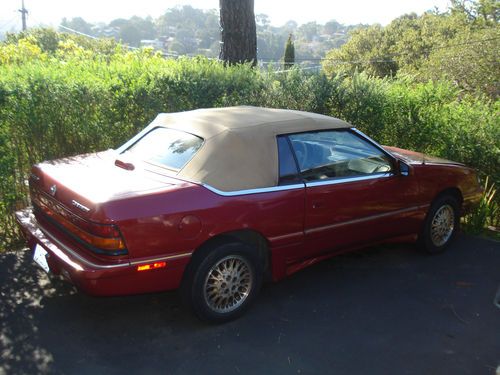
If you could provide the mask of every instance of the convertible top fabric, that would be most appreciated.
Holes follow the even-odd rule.
[[[179,178],[208,185],[225,192],[277,186],[279,175],[276,135],[318,130],[352,128],[350,124],[338,119],[322,115],[294,110],[272,109],[246,106],[204,109],[175,113],[161,113],[144,131],[159,126],[185,131],[204,138],[204,144],[193,157],[177,174]]]

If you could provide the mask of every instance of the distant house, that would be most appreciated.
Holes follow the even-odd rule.
[[[142,40],[140,40],[140,46],[143,47],[151,47],[157,50],[163,50],[164,46],[164,43],[161,41],[157,39],[152,40],[144,39]]]

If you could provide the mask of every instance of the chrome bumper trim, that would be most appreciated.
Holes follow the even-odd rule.
[[[107,269],[127,267],[131,264],[128,262],[119,264],[107,265],[97,264],[89,260],[84,258],[69,247],[57,239],[45,228],[36,220],[31,208],[28,208],[15,213],[17,220],[23,228],[29,232],[32,236],[52,253],[58,257],[62,261],[77,271],[83,271],[81,265],[72,260],[68,255],[68,254],[76,260],[89,267],[95,269]]]
[[[192,252],[185,252],[187,253],[182,253],[168,256],[158,257],[152,257],[131,261],[130,262],[131,265],[137,265],[141,264],[154,262],[163,261],[175,260],[184,258],[192,256]]]
[[[70,256],[79,262],[95,270],[123,268],[151,262],[174,260],[191,256],[193,252],[189,252],[160,257],[156,256],[128,261],[123,263],[106,265],[101,264],[97,264],[83,257],[56,238],[36,220],[31,208],[28,208],[15,213],[17,220],[21,226],[31,234],[35,239],[63,262],[77,271],[83,271],[81,265],[72,260]]]

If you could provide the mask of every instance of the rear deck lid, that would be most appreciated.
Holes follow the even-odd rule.
[[[33,167],[30,183],[31,189],[45,194],[86,218],[90,218],[101,203],[162,191],[183,182],[164,174],[160,174],[142,167],[136,168],[124,168],[123,165],[134,165],[123,159],[113,150],[103,152],[83,155],[41,163]],[[116,163],[117,159],[123,164]]]

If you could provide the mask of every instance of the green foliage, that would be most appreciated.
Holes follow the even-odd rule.
[[[194,8],[188,4],[167,9],[164,14],[154,19],[150,17],[143,18],[135,16],[128,19],[121,18],[113,20],[107,24],[102,23],[92,24],[79,17],[62,20],[60,31],[69,32],[65,27],[97,38],[112,38],[133,47],[141,47],[141,40],[156,40],[155,47],[161,48],[166,52],[181,54],[198,54],[210,57],[219,57],[221,32],[220,28],[219,9],[204,10]],[[258,13],[256,17],[259,58],[269,62],[279,62],[282,58],[283,46],[286,42],[288,35],[293,32],[296,37],[295,44],[298,59],[321,59],[328,50],[341,46],[347,41],[349,31],[360,25],[344,25],[332,20],[323,25],[312,22],[300,26],[292,20],[279,27],[271,26],[268,15]]]
[[[204,58],[165,59],[148,48],[131,53],[119,45],[109,46],[99,41],[87,47],[83,42],[51,31],[37,31],[37,35],[11,36],[8,42],[0,45],[0,249],[11,245],[20,238],[13,219],[13,212],[27,204],[27,187],[25,182],[32,164],[48,159],[117,147],[145,126],[160,112],[172,112],[204,107],[250,105],[296,109],[332,115],[349,121],[382,143],[417,150],[463,162],[480,170],[482,175],[489,175],[497,187],[500,182],[500,128],[499,103],[462,93],[451,82],[421,82],[410,76],[397,78],[374,78],[365,73],[356,73],[351,76],[306,73],[295,68],[285,74],[262,72],[247,65],[225,67],[217,61]],[[98,52],[104,44],[103,52]]]
[[[498,22],[498,1],[490,0],[475,1],[453,1],[451,10],[446,13],[427,12],[421,16],[413,14],[405,15],[394,20],[387,26],[374,25],[366,28],[354,30],[348,42],[339,48],[331,50],[323,61],[323,69],[330,76],[340,73],[351,75],[362,71],[377,77],[392,77],[398,74],[413,74],[421,81],[448,79],[464,92],[480,95],[484,94],[494,99],[499,96],[500,67],[498,63],[498,51],[500,47],[500,28]]]
[[[489,184],[489,178],[487,177],[483,188],[484,192],[479,205],[476,210],[464,217],[464,228],[469,232],[475,234],[479,234],[483,232],[485,227],[490,226],[494,228],[500,228],[500,204],[494,200],[497,191],[494,184]]]
[[[386,31],[379,25],[375,25],[370,27],[357,29],[352,32],[349,41],[340,48],[328,52],[323,62],[323,68],[326,73],[331,76],[340,73],[351,75],[359,71],[365,71],[369,74],[379,77],[392,76],[397,70],[397,64],[387,57],[389,54],[389,48],[387,45],[387,40]]]
[[[20,48],[24,48],[27,44],[31,45],[30,48],[37,48],[46,55],[61,55],[62,46],[74,45],[81,49],[89,52],[107,56],[115,54],[121,50],[123,51],[127,50],[121,46],[113,39],[108,38],[92,39],[79,35],[57,32],[53,29],[49,28],[31,28],[26,31],[17,33],[7,33],[5,42],[0,44],[6,48],[2,48],[3,53],[8,55],[12,59],[17,59],[21,54],[14,50]]]
[[[284,70],[289,69],[294,65],[295,59],[295,50],[294,43],[292,38],[292,34],[290,34],[285,45],[284,58],[283,56],[284,66]]]
[[[453,82],[465,92],[476,93],[482,93],[492,98],[498,98],[500,95],[500,67],[498,59],[498,52],[500,49],[500,29],[488,28],[487,29],[473,30],[468,33],[461,34],[453,39],[453,47],[437,49],[430,53],[428,59],[422,62],[420,68],[417,72],[417,76],[423,80],[447,79]]]

